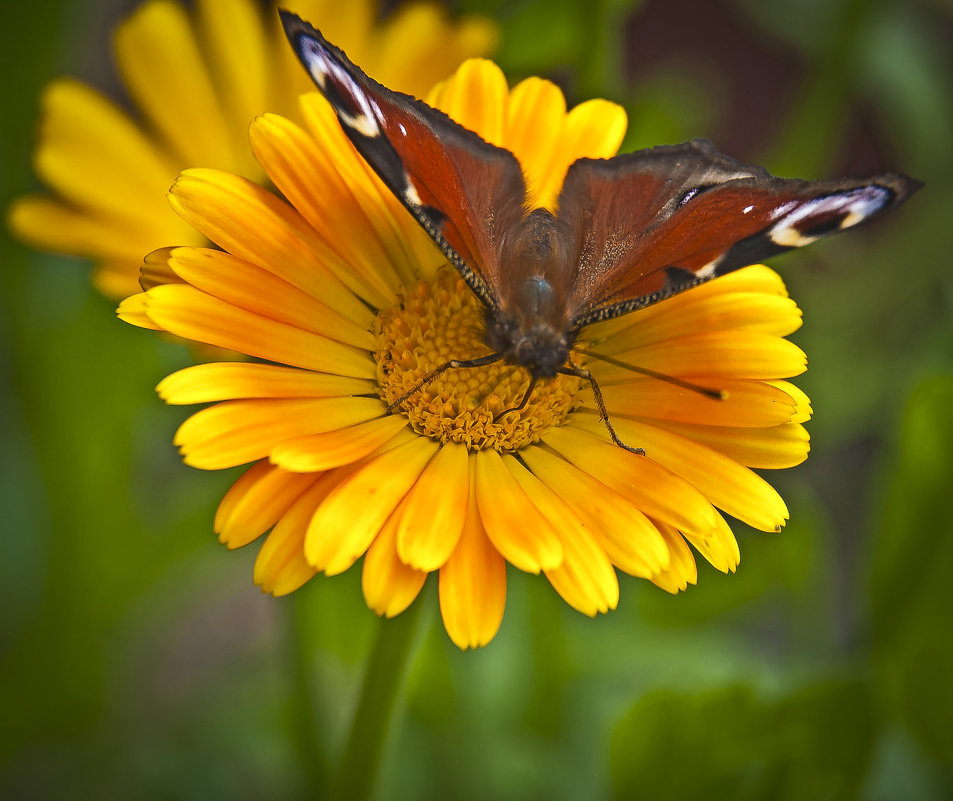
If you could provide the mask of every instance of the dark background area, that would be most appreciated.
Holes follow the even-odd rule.
[[[819,0],[687,2],[468,0],[454,8],[495,18],[503,34],[497,58],[513,82],[531,73],[553,77],[573,103],[599,95],[623,103],[631,118],[625,150],[706,135],[723,151],[780,175],[816,178],[897,170],[924,180],[927,187],[889,219],[774,262],[805,313],[805,326],[792,338],[807,351],[811,369],[797,382],[813,399],[812,454],[805,466],[766,477],[782,490],[793,518],[780,536],[734,527],[743,553],[738,573],[727,577],[700,563],[698,586],[676,597],[624,576],[619,610],[591,621],[568,609],[544,580],[510,571],[506,618],[493,644],[475,653],[459,653],[440,628],[434,582],[425,589],[418,649],[385,754],[378,798],[527,798],[944,799],[953,796],[953,581],[953,281],[950,264],[953,241],[953,6],[942,0]],[[332,763],[341,747],[367,652],[379,621],[362,603],[359,572],[314,580],[292,597],[272,600],[251,585],[252,549],[227,554],[210,531],[214,507],[235,474],[205,473],[182,466],[170,440],[187,411],[163,407],[152,391],[159,378],[190,360],[185,350],[116,321],[113,303],[92,292],[83,262],[28,251],[3,232],[0,268],[0,510],[0,796],[40,798],[291,798],[308,794],[315,747]],[[0,203],[38,187],[28,165],[39,92],[49,79],[68,72],[112,93],[120,90],[109,63],[109,31],[135,4],[38,1],[4,6],[0,46],[4,98]]]

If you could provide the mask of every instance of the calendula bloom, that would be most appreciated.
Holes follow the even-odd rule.
[[[211,404],[186,420],[175,437],[187,463],[206,470],[251,464],[222,500],[214,526],[229,548],[247,544],[269,531],[256,560],[255,581],[276,596],[292,591],[318,573],[340,574],[362,557],[365,601],[380,615],[396,616],[415,599],[430,572],[438,572],[440,607],[448,635],[462,649],[491,641],[501,624],[506,594],[506,564],[545,576],[569,605],[590,616],[616,607],[619,597],[618,570],[676,592],[697,580],[692,547],[720,571],[734,571],[740,552],[722,512],[764,531],[777,531],[787,518],[786,505],[766,481],[750,469],[795,466],[807,455],[808,399],[785,379],[805,370],[805,356],[783,337],[798,328],[801,314],[775,273],[762,265],[747,268],[640,311],[583,330],[584,347],[629,363],[726,392],[722,401],[576,353],[601,384],[613,424],[624,441],[647,451],[640,457],[611,443],[588,385],[569,375],[538,383],[525,407],[514,413],[530,382],[525,370],[506,364],[447,370],[394,409],[388,408],[433,368],[452,358],[473,359],[489,352],[481,337],[481,307],[468,287],[346,140],[329,106],[316,94],[301,97],[305,128],[272,113],[257,118],[250,131],[255,155],[285,200],[246,179],[208,168],[184,171],[170,193],[180,216],[223,249],[180,247],[156,251],[143,268],[146,290],[122,303],[119,314],[129,322],[246,354],[263,362],[201,364],[172,374],[157,389],[169,404]],[[625,131],[625,112],[607,101],[589,101],[567,113],[561,92],[546,80],[528,79],[510,90],[497,66],[474,59],[431,94],[428,100],[489,141],[515,152],[538,204],[552,206],[572,160],[614,155]]]
[[[138,115],[131,117],[92,87],[68,77],[55,80],[43,92],[38,140],[34,158],[35,171],[51,193],[20,198],[9,210],[9,228],[23,240],[36,248],[93,259],[95,286],[117,300],[138,291],[138,272],[144,254],[166,244],[208,244],[202,235],[172,212],[164,198],[178,171],[194,165],[225,169],[262,182],[266,178],[248,146],[248,125],[257,114],[269,111],[295,116],[297,94],[314,89],[290,52],[273,6],[266,9],[253,0],[196,0],[193,13],[174,0],[148,0],[115,30],[116,65]],[[283,0],[281,5],[322,22],[328,33],[396,88],[422,94],[469,56],[486,54],[495,42],[495,27],[479,18],[452,24],[437,3],[413,2],[402,5],[381,25],[375,0]]]

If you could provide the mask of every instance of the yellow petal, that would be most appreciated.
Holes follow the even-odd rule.
[[[407,91],[417,97],[422,97],[426,90],[433,86],[437,81],[449,75],[458,63],[457,55],[467,58],[486,56],[496,48],[500,35],[497,25],[491,19],[475,16],[468,16],[457,20],[451,32],[452,44],[449,49],[441,48],[436,58],[430,59],[431,73],[425,80],[419,82],[423,88],[417,90],[409,89]],[[441,37],[442,42],[447,37]]]
[[[616,607],[619,597],[618,580],[606,552],[596,541],[584,522],[566,502],[511,455],[503,455],[504,464],[536,506],[557,532],[563,546],[564,558],[560,566],[546,571],[546,576],[563,599],[577,610],[591,617]]]
[[[475,456],[471,455],[470,474],[471,479],[467,516],[462,534],[453,553],[439,571],[439,596],[442,619],[450,639],[461,649],[480,647],[490,642],[496,634],[502,621],[506,596],[506,562],[489,540],[483,528],[477,508]]]
[[[809,435],[803,425],[792,423],[764,429],[742,428],[697,425],[659,421],[658,426],[719,451],[740,464],[754,468],[777,469],[792,467],[804,462],[810,449]]]
[[[625,110],[617,104],[603,99],[591,99],[576,106],[569,112],[566,122],[566,130],[564,147],[570,155],[569,164],[579,158],[608,159],[616,154],[624,138],[627,126],[627,116]]]
[[[124,20],[116,31],[115,40],[116,57],[125,83],[138,106],[171,145],[184,163],[231,169],[237,162],[236,145],[224,116],[189,19],[182,6],[169,0],[149,0]]]
[[[247,145],[247,127],[254,117],[270,107],[269,84],[271,80],[269,42],[264,29],[259,8],[249,0],[199,0],[196,4],[196,22],[203,55],[207,61],[214,86],[229,132],[232,136],[236,161],[232,169],[249,176],[256,176],[261,172]]]
[[[752,379],[776,379],[798,375],[805,371],[807,362],[804,352],[791,342],[776,336],[745,331],[725,330],[672,339],[624,351],[618,355],[618,359],[642,368],[673,376],[714,377]],[[621,368],[606,364],[599,367],[600,377],[615,379],[627,372]]]
[[[663,523],[657,523],[658,529],[665,540],[671,554],[671,559],[669,567],[663,571],[651,577],[651,581],[661,588],[673,594],[686,589],[689,584],[697,584],[697,567],[692,553],[681,534],[675,529]]]
[[[446,259],[422,228],[381,180],[344,135],[329,103],[319,93],[310,93],[300,97],[302,114],[313,138],[328,148],[332,164],[350,190],[384,246],[390,261],[406,283],[413,283],[406,276],[432,277],[439,266],[446,263]]]
[[[157,392],[167,404],[192,404],[244,398],[324,398],[374,394],[373,382],[269,364],[233,362],[219,362],[196,365],[175,372],[163,379],[157,387]]]
[[[27,196],[15,200],[8,211],[8,224],[14,234],[28,244],[39,249],[99,258],[123,265],[125,279],[119,283],[122,293],[113,297],[123,297],[139,290],[137,278],[139,266],[145,253],[170,241],[186,244],[203,242],[204,238],[170,211],[165,216],[169,224],[163,223],[154,229],[117,228],[115,219],[79,210],[47,197],[39,196]]]
[[[723,292],[695,297],[699,287],[642,310],[619,318],[611,330],[611,336],[593,347],[596,351],[610,355],[633,347],[711,331],[740,330],[785,337],[800,328],[803,314],[794,301],[787,297],[773,294],[737,292]],[[586,331],[587,337],[599,338],[610,332],[608,325],[599,324]]]
[[[521,449],[520,456],[538,478],[569,506],[592,534],[614,564],[628,574],[648,578],[668,566],[669,554],[664,542],[654,524],[629,501],[572,464],[542,448],[533,446]]]
[[[371,37],[379,12],[378,3],[373,0],[353,0],[344,5],[337,0],[291,0],[285,7],[305,19],[314,21],[328,38],[332,42],[351,55],[355,55],[356,49],[362,47],[367,39]],[[354,61],[359,64],[363,62]]]
[[[771,294],[787,297],[788,294],[782,278],[777,272],[765,265],[750,265],[721,277],[716,281],[704,284],[691,290],[692,296],[696,298],[724,292],[747,292]]]
[[[318,571],[306,561],[304,554],[304,545],[307,528],[316,511],[325,500],[336,479],[333,475],[325,474],[303,493],[278,523],[262,545],[255,563],[254,580],[265,591],[280,597],[297,589],[315,575]]]
[[[327,399],[263,399],[227,401],[199,411],[186,420],[176,433],[174,442],[182,452],[186,463],[202,469],[220,469],[253,461],[267,456],[276,445],[288,439],[343,428],[381,415],[385,409],[380,401],[367,398],[331,398]]]
[[[169,267],[184,281],[204,292],[237,307],[290,326],[321,335],[355,347],[371,350],[376,347],[376,338],[369,329],[370,319],[353,321],[265,269],[224,252],[205,248],[173,248],[169,254]]]
[[[425,581],[428,573],[409,566],[398,556],[396,526],[389,519],[380,533],[370,546],[364,558],[362,574],[362,588],[367,605],[378,614],[390,618],[404,611],[417,596]]]
[[[269,457],[272,462],[287,470],[302,472],[325,470],[353,463],[376,451],[390,441],[407,426],[407,420],[402,414],[387,415],[348,427],[328,432],[298,437],[280,443],[271,449]]]
[[[456,546],[462,531],[467,511],[470,480],[467,448],[459,444],[449,443],[442,446],[411,489],[396,517],[397,549],[400,559],[408,565],[422,571],[436,570],[444,564]]]
[[[760,476],[719,452],[688,438],[679,436],[655,426],[627,419],[613,420],[614,427],[623,441],[636,443],[645,450],[648,458],[664,466],[699,490],[709,502],[731,515],[762,531],[775,531],[781,528],[789,516],[787,508],[779,494]],[[596,436],[601,435],[602,422],[596,419],[583,425]]]
[[[594,340],[601,340],[631,327],[637,332],[640,321],[649,321],[656,325],[655,318],[682,317],[686,307],[691,313],[685,314],[689,323],[711,302],[716,309],[721,305],[723,296],[737,294],[752,296],[756,303],[755,316],[750,320],[760,328],[771,323],[770,319],[756,313],[756,309],[764,299],[772,297],[787,298],[788,294],[782,279],[775,271],[764,265],[751,265],[667,299],[659,303],[637,312],[593,325],[586,329],[586,338]],[[769,307],[779,309],[790,308],[785,304],[772,307],[769,299]],[[772,333],[778,333],[772,329],[768,330]]]
[[[394,298],[384,296],[361,283],[345,263],[317,237],[315,233],[292,208],[263,188],[241,177],[214,170],[196,168],[182,171],[171,190],[168,201],[180,216],[228,252],[262,267],[356,321],[366,320],[370,312],[354,293],[378,308],[392,305]]]
[[[177,248],[169,246],[157,249],[145,255],[140,270],[140,277],[139,282],[142,289],[147,290],[157,286],[173,283],[186,283],[183,279],[175,273],[169,263],[170,259]]]
[[[625,111],[619,105],[600,99],[594,99],[581,104],[572,109],[566,118],[563,133],[545,181],[541,187],[537,203],[548,208],[553,208],[570,165],[579,158],[608,158],[615,155],[625,134],[627,123]]]
[[[796,410],[791,422],[796,423],[803,423],[809,421],[812,415],[812,409],[810,400],[805,392],[795,385],[787,381],[772,381],[767,382],[789,395],[796,406]]]
[[[392,248],[389,252],[354,194],[364,185],[353,186],[343,179],[337,163],[342,159],[360,158],[341,132],[336,133],[332,141],[319,142],[289,120],[273,114],[266,114],[255,120],[250,129],[250,141],[255,154],[267,167],[269,176],[280,191],[315,230],[318,236],[358,273],[366,284],[376,287],[381,293],[394,294],[403,283],[414,281],[413,269],[407,263],[406,248]]]
[[[599,481],[630,500],[648,516],[665,522],[681,530],[707,534],[716,523],[717,515],[710,502],[693,486],[649,457],[637,456],[595,435],[570,424],[550,430],[545,437],[545,442],[582,470],[588,472]]]
[[[121,302],[117,310],[118,317],[125,322],[143,328],[154,330],[162,330],[162,328],[154,323],[148,315],[146,308],[146,297],[145,293],[138,293],[127,298]]]
[[[156,227],[155,218],[170,217],[163,196],[176,170],[176,164],[120,110],[98,92],[73,79],[58,79],[44,90],[35,161],[35,168],[41,179],[73,204],[91,212],[112,218],[119,224],[146,232]]]
[[[242,547],[255,539],[276,524],[295,502],[316,480],[318,476],[291,473],[277,468],[263,460],[250,467],[232,486],[223,498],[216,513],[214,527],[220,541],[230,548]]]
[[[498,146],[503,144],[505,121],[504,111],[509,93],[506,79],[501,69],[490,60],[474,58],[461,64],[454,76],[439,87],[437,91],[428,95],[428,103],[443,111],[462,126],[480,135],[485,141]]]
[[[562,563],[563,551],[560,539],[551,525],[530,500],[503,463],[500,454],[492,450],[481,450],[476,453],[476,482],[477,504],[482,522],[489,539],[506,560],[519,569],[534,573],[557,567]]]
[[[149,290],[146,300],[146,312],[154,323],[169,332],[185,338],[265,359],[303,368],[358,378],[376,378],[376,369],[368,355],[318,335],[247,312],[186,285],[165,285]]]
[[[565,124],[566,106],[562,91],[552,82],[540,78],[532,77],[517,84],[510,93],[506,125],[505,144],[514,154],[520,163],[533,205],[554,209],[555,195],[551,189],[544,198],[544,189],[548,186],[561,186],[563,175],[550,175],[556,152],[561,144],[560,136]],[[548,135],[540,136],[542,130]]]
[[[305,541],[305,555],[310,564],[330,575],[341,573],[363,554],[390,515],[420,475],[438,448],[438,444],[427,438],[413,436],[409,441],[382,454],[366,463],[344,482],[333,490],[311,521]]]
[[[386,24],[378,27],[374,36],[367,39],[364,60],[354,62],[362,65],[365,71],[391,88],[421,97],[436,81],[447,77],[463,59],[486,54],[496,41],[496,28],[490,21],[472,18],[468,20],[450,21],[445,6],[430,2],[406,2],[398,5],[388,18]]]
[[[603,397],[613,419],[617,416],[631,416],[724,426],[767,427],[789,422],[795,414],[796,406],[790,394],[765,382],[738,380],[720,380],[716,388],[724,393],[723,399],[717,399],[655,379],[641,377],[626,382],[601,387]],[[594,401],[586,397],[588,407],[596,409]]]
[[[717,524],[710,535],[704,537],[690,533],[682,532],[684,536],[712,566],[724,573],[733,572],[740,561],[740,553],[737,542],[726,521],[719,514]]]

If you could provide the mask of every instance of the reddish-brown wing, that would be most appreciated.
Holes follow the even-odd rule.
[[[559,216],[579,241],[576,275],[570,292],[569,313],[574,328],[637,309],[726,273],[853,226],[901,202],[921,185],[905,176],[886,174],[862,180],[812,182],[772,178],[762,167],[743,165],[721,154],[705,139],[680,145],[660,147],[603,160],[580,159],[571,166],[559,199]]]
[[[500,253],[507,232],[520,223],[526,192],[519,164],[511,152],[489,144],[442,113],[409,96],[391,91],[369,78],[310,25],[289,12],[279,12],[294,51],[337,113],[342,128],[368,163],[431,236],[481,300],[491,308],[499,307]]]

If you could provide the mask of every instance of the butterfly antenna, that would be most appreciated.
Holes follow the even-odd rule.
[[[589,370],[575,365],[570,362],[571,367],[564,366],[559,369],[558,373],[584,379],[590,384],[601,418],[614,444],[636,455],[642,456],[646,455],[644,449],[630,446],[623,442],[616,432],[611,423],[601,390],[594,376]]]
[[[386,413],[390,414],[399,407],[412,395],[422,389],[444,372],[449,369],[481,367],[502,360],[502,353],[493,353],[486,356],[474,359],[464,360],[449,360],[429,372],[409,390],[404,393],[387,407]]]
[[[703,395],[716,400],[724,400],[728,397],[726,391],[714,389],[680,379],[676,377],[656,372],[649,369],[636,366],[608,356],[584,349],[576,348],[576,352],[582,353],[589,357],[674,385]]]
[[[528,386],[524,393],[520,402],[517,406],[505,409],[496,415],[494,419],[498,420],[508,413],[522,411],[526,406],[537,383],[537,377],[532,375]]]

